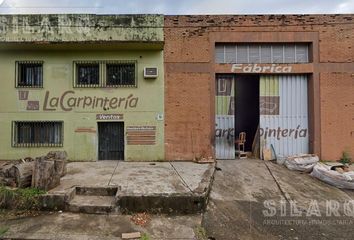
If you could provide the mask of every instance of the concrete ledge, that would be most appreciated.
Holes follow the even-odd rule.
[[[166,196],[159,194],[160,195],[137,196],[119,195],[117,201],[121,213],[126,214],[134,213],[139,212],[160,213],[173,214],[189,214],[200,213],[204,211],[206,207],[207,203],[207,195],[179,194],[174,194]]]
[[[65,177],[61,179],[61,185],[55,189],[51,190],[49,194],[43,196],[41,201],[43,210],[59,210],[100,214],[111,212],[117,213],[117,211],[126,214],[140,212],[176,214],[193,214],[203,212],[206,208],[215,170],[215,164],[198,164],[191,162],[168,162],[151,164],[144,162],[139,163],[117,162],[108,162],[88,163],[68,163],[68,173]],[[105,202],[105,197],[112,196],[115,201]]]

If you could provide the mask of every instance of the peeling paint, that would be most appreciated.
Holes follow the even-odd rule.
[[[163,33],[164,19],[163,15],[105,15],[70,14],[66,15],[0,15],[0,43],[17,42],[41,42],[45,43],[70,42],[79,42],[112,41],[137,42],[164,42],[164,37]]]

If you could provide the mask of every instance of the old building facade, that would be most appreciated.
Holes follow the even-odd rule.
[[[261,140],[268,137],[266,144],[272,144],[279,154],[316,153],[324,160],[332,160],[339,159],[343,151],[354,153],[354,38],[354,15],[260,15],[242,16],[165,16],[165,127],[166,159],[188,159],[204,156],[215,156],[220,159],[232,156],[234,136],[228,137],[230,130],[237,138],[239,131],[246,131],[251,142],[258,124],[260,128]],[[271,105],[277,105],[275,113],[269,113]],[[268,107],[265,111],[262,106]]]
[[[1,131],[0,159],[16,159],[28,156],[39,156],[50,150],[66,150],[71,160],[78,161],[91,161],[103,159],[140,160],[164,160],[164,127],[163,114],[164,110],[163,45],[163,15],[118,16],[70,15],[51,15],[17,16],[2,16],[2,25],[0,63],[1,80],[2,84],[0,91],[2,102],[0,109]],[[157,70],[155,77],[144,76],[144,68]]]
[[[0,137],[0,159],[16,159],[28,156],[37,156],[54,149],[67,151],[70,159],[77,161],[89,161],[112,159],[132,161],[149,160],[192,160],[196,158],[211,157],[218,159],[235,159],[235,141],[241,131],[246,133],[246,149],[251,150],[253,145],[272,147],[276,154],[285,156],[303,153],[316,153],[324,160],[338,160],[344,150],[354,155],[354,30],[353,15],[298,15],[208,16],[116,15],[109,16],[89,15],[0,15],[0,70],[1,74]]]

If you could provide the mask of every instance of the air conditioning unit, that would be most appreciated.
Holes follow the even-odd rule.
[[[144,78],[148,78],[152,79],[153,78],[157,78],[158,76],[158,68],[156,67],[145,67],[144,70]]]

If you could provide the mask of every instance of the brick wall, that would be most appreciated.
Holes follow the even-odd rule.
[[[214,151],[213,146],[214,114],[214,74],[213,43],[210,35],[218,36],[218,32],[223,33],[251,32],[250,38],[256,32],[265,32],[264,42],[268,36],[276,40],[279,32],[288,33],[290,37],[297,32],[304,32],[315,33],[318,38],[317,42],[318,50],[314,52],[314,75],[319,76],[319,93],[314,93],[315,97],[321,100],[318,107],[320,114],[316,117],[321,120],[316,123],[320,129],[321,134],[317,134],[320,147],[317,153],[324,159],[331,160],[338,159],[346,147],[354,154],[354,118],[353,114],[354,90],[352,73],[354,72],[354,15],[261,15],[245,16],[165,16],[165,93],[165,123],[166,159],[171,160],[190,160],[195,157],[202,156],[212,156]],[[249,38],[244,38],[245,43]]]
[[[349,73],[323,73],[321,76],[321,115],[322,135],[321,139],[322,151],[322,158],[325,160],[339,159],[343,151],[349,151],[353,157],[354,151],[354,75]]]

